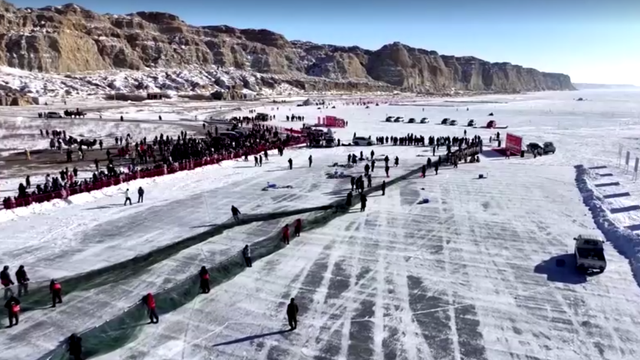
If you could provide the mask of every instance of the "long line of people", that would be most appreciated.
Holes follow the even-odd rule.
[[[241,128],[235,124],[233,128],[239,136],[220,136],[216,125],[213,132],[209,129],[205,137],[196,137],[183,131],[175,138],[161,134],[155,137],[151,142],[147,142],[146,137],[134,143],[129,133],[126,138],[116,137],[116,143],[119,147],[117,155],[122,163],[130,162],[126,166],[126,170],[131,173],[137,170],[145,171],[173,165],[178,163],[219,156],[223,157],[240,156],[247,158],[249,154],[254,154],[261,149],[276,147],[281,155],[294,138],[288,134],[282,136],[275,127],[261,124],[255,124],[250,128]],[[71,177],[68,167],[61,171],[60,178],[46,176],[44,185],[36,185],[35,189],[31,192],[31,180],[29,176],[18,187],[18,195],[14,197],[5,197],[2,202],[7,209],[11,201],[33,197],[44,194],[57,192],[63,189],[70,189],[95,184],[108,179],[118,178],[125,173],[125,168],[115,163],[113,154],[107,149],[107,165],[101,170],[99,159],[94,159],[95,171],[90,179],[78,180],[78,171],[75,166]]]

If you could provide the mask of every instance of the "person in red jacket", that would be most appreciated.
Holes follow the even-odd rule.
[[[52,279],[50,283],[50,292],[52,296],[52,307],[54,307],[55,308],[57,303],[62,303],[61,292],[61,284],[55,281],[55,279]]]
[[[294,235],[295,237],[299,237],[301,232],[302,224],[301,219],[297,219],[295,223],[294,230]]]
[[[154,298],[152,294],[148,293],[147,295],[143,296],[142,300],[143,304],[147,307],[149,313],[150,323],[156,323],[156,325],[159,321],[159,318],[156,311],[156,306]]]
[[[200,281],[200,288],[203,294],[204,293],[209,293],[210,291],[209,274],[207,268],[204,266],[202,266],[199,273]]]
[[[286,224],[283,228],[283,241],[285,244],[289,244],[289,226],[287,225]]]

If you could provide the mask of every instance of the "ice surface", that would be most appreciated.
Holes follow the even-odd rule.
[[[444,168],[438,176],[414,177],[388,188],[386,196],[371,196],[366,213],[351,212],[311,231],[228,282],[161,317],[159,325],[136,327],[137,338],[102,359],[312,358],[317,359],[638,359],[640,291],[632,273],[634,253],[605,235],[608,266],[604,274],[590,278],[575,273],[571,265],[572,237],[587,231],[595,231],[602,224],[585,203],[574,166],[606,166],[606,182],[620,182],[620,189],[598,188],[604,196],[628,191],[630,196],[601,200],[603,213],[618,228],[638,224],[636,212],[612,214],[611,209],[640,204],[637,185],[629,173],[617,167],[619,145],[638,155],[640,92],[594,91],[484,97],[467,99],[422,101],[418,106],[346,106],[344,99],[335,102],[336,109],[269,104],[256,111],[277,114],[277,125],[301,126],[284,120],[285,114],[303,115],[308,123],[323,115],[336,115],[349,121],[349,128],[336,130],[337,137],[348,142],[353,135],[462,135],[463,128],[437,125],[446,116],[465,124],[469,117],[484,125],[493,111],[499,124],[530,142],[554,141],[558,152],[538,159],[485,156],[480,164],[461,164],[459,169]],[[402,169],[391,169],[394,177],[426,161],[426,148],[376,146],[369,148],[350,148],[286,150],[284,158],[272,155],[264,168],[254,168],[252,163],[233,162],[161,178],[145,184],[145,204],[122,208],[121,188],[26,214],[17,214],[0,225],[0,262],[10,264],[13,273],[19,264],[25,264],[33,281],[74,274],[117,262],[205,230],[198,228],[228,220],[230,203],[251,214],[325,204],[343,195],[348,180],[324,180],[332,162],[344,162],[349,151],[400,156]],[[4,332],[0,344],[8,357],[28,360],[48,352],[73,331],[82,331],[118,314],[148,291],[157,291],[191,275],[204,262],[216,261],[278,229],[285,219],[235,228],[174,256],[120,282],[69,294],[62,307],[24,312],[20,325]],[[284,309],[290,297],[296,297],[301,310],[298,331],[286,332]],[[383,123],[387,115],[432,119],[430,124]],[[142,110],[138,122],[156,126],[158,113],[169,114],[168,107],[156,112],[151,108]],[[202,109],[182,107],[170,125],[180,126]],[[466,128],[468,136],[481,135],[486,141],[496,130]],[[269,182],[294,188],[260,191]],[[113,110],[111,117],[127,110],[134,121],[135,106]],[[97,135],[106,123],[87,120]],[[638,241],[629,229],[620,231],[628,242]],[[285,170],[287,157],[292,156],[296,170]],[[595,171],[589,171],[588,185],[597,184]],[[311,153],[315,161],[309,169],[306,160]],[[591,99],[583,103],[571,100],[579,96]],[[430,200],[428,204],[417,204],[423,197]]]

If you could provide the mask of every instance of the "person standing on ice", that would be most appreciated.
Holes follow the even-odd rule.
[[[241,213],[239,209],[232,205],[231,208],[231,210],[233,218],[236,222],[240,222],[240,217]]]
[[[289,232],[289,226],[287,223],[283,228],[283,233],[282,238],[284,243],[288,245],[290,241]]]
[[[436,175],[438,174],[439,164],[441,162],[437,161],[439,162],[435,162],[434,168],[435,174]]]
[[[312,155],[310,155],[308,159],[309,163],[309,167],[313,166],[312,165]]]
[[[60,304],[62,303],[61,292],[61,284],[55,281],[55,279],[52,279],[49,286],[51,295],[52,295],[52,307],[55,308],[56,304]]]
[[[371,150],[370,156],[371,154],[371,159],[373,159],[375,154],[374,150]]]
[[[9,323],[9,327],[10,327],[14,326],[12,325],[18,325],[19,321],[20,301],[19,299],[12,295],[11,295],[4,305],[8,312]],[[14,324],[14,320],[15,320],[15,324]]]
[[[14,283],[11,278],[10,275],[9,270],[9,266],[5,265],[3,268],[2,272],[0,272],[0,282],[4,287],[4,299],[6,299],[15,294],[11,288],[11,286],[15,284]]]
[[[200,288],[203,294],[204,293],[209,293],[210,291],[209,273],[206,267],[202,266],[199,272],[200,284]]]
[[[385,156],[384,160],[385,164],[385,166],[388,166],[388,164],[390,160],[388,156]]]
[[[256,156],[254,156],[254,167],[258,167],[259,165],[258,157]]]
[[[128,201],[129,205],[132,205],[131,199],[129,195],[129,189],[126,189],[125,193],[124,193],[125,195],[125,197],[124,206],[126,206]]]
[[[372,159],[371,162],[371,172],[374,172],[376,162],[375,159]]]
[[[355,187],[355,179],[352,175],[350,179],[351,187],[351,191],[353,191]]]
[[[361,207],[360,211],[363,212],[366,210],[366,206],[367,198],[365,194],[363,193],[360,194],[360,199]]]
[[[396,168],[399,164],[399,158],[397,155],[394,160],[394,165]]]
[[[295,237],[299,237],[301,232],[302,224],[302,223],[301,219],[298,218],[295,222],[294,231],[294,235]]]
[[[385,165],[385,171],[387,179],[389,177],[389,173],[390,167],[387,165],[389,164]]]
[[[367,187],[370,188],[372,187],[372,178],[371,174],[367,174],[366,179],[367,177]]]
[[[353,195],[353,193],[351,191],[347,194],[346,201],[345,205],[348,211],[349,208],[351,208],[353,200],[352,201]]]
[[[365,164],[364,168],[365,174],[366,177],[369,174],[370,166],[369,164]]]
[[[137,192],[138,192],[138,199],[137,203],[143,203],[144,197],[144,189],[140,186]]]
[[[72,360],[82,360],[82,338],[74,333],[69,337],[67,345],[68,347],[69,355]]]
[[[286,312],[288,321],[290,328],[291,332],[297,328],[297,315],[299,310],[294,298],[291,298],[290,303],[288,304]]]
[[[385,196],[386,185],[386,181],[384,179],[381,186],[382,197],[383,196]]]
[[[293,161],[290,157],[288,160],[289,165],[289,169],[292,170],[292,167]]]
[[[424,163],[422,166],[421,173],[421,177],[424,178],[425,178],[426,172],[427,167],[426,166]]]
[[[18,295],[20,298],[23,294],[26,295],[28,294],[28,283],[30,279],[28,277],[23,265],[20,265],[18,270],[15,272],[17,283],[18,281]]]
[[[264,153],[265,162],[266,161],[268,161],[268,152],[265,148]]]
[[[152,294],[150,293],[149,293],[142,297],[142,302],[147,308],[150,321],[149,323],[153,324],[153,323],[157,324],[159,322],[159,318],[156,311],[156,305],[155,300]]]
[[[242,253],[243,257],[245,261],[246,266],[248,267],[252,267],[252,263],[249,245],[248,244],[243,248]]]

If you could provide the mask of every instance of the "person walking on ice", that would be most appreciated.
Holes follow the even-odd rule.
[[[232,205],[231,208],[231,210],[233,218],[236,222],[240,222],[240,217],[241,213],[239,209]]]
[[[50,291],[52,298],[52,307],[55,308],[56,304],[60,304],[62,303],[61,292],[61,284],[55,281],[55,279],[52,279],[50,283]]]
[[[245,261],[246,266],[248,267],[252,267],[252,261],[250,255],[250,249],[248,244],[243,248],[242,253],[243,257]]]
[[[294,298],[291,298],[290,303],[288,304],[286,312],[288,321],[290,328],[291,332],[297,328],[297,315],[299,310]]]
[[[124,206],[126,206],[128,201],[129,205],[132,205],[132,203],[129,193],[129,189],[126,189],[125,194],[124,192],[125,196],[125,199]]]
[[[289,169],[292,170],[292,167],[293,161],[290,157],[288,160],[289,165]]]
[[[2,272],[0,272],[0,283],[3,285],[4,289],[4,298],[5,300],[14,295],[14,293],[11,287],[14,283],[11,278],[10,275],[9,270],[9,266],[5,265],[3,268]]]
[[[313,166],[312,165],[312,155],[310,155],[308,159],[309,163],[309,167]]]
[[[153,324],[157,324],[159,322],[159,318],[156,311],[156,304],[153,296],[150,292],[146,295],[142,297],[142,302],[147,308],[149,316],[150,321],[149,323]]]

